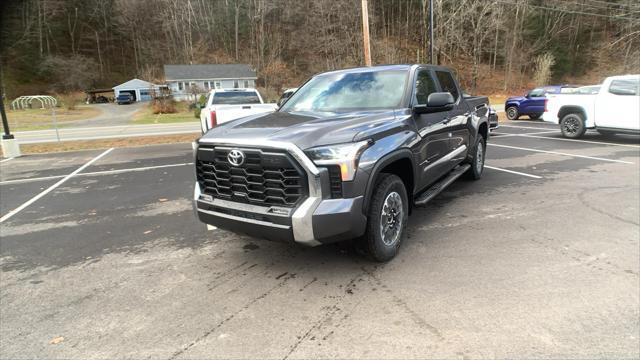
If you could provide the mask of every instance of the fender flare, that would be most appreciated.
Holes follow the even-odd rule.
[[[415,189],[416,167],[412,152],[407,148],[402,148],[393,151],[385,155],[379,160],[375,164],[368,177],[364,195],[363,207],[362,208],[365,215],[368,211],[368,206],[375,186],[375,182],[382,169],[383,169],[388,165],[398,160],[407,159],[412,163],[412,173],[414,181],[414,187]],[[407,189],[407,194],[410,199],[410,205],[412,202],[414,189]]]

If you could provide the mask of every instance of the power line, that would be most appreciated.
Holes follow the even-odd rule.
[[[553,11],[557,11],[567,13],[583,15],[593,16],[614,19],[622,19],[634,21],[640,21],[640,19],[622,16],[609,15],[586,12],[571,10],[556,8],[547,7],[538,5],[533,5],[526,2],[523,4],[528,7],[548,10]],[[511,5],[520,5],[517,3],[511,2],[503,0],[495,0],[496,2]]]

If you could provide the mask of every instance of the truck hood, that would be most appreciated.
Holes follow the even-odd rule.
[[[511,102],[515,102],[519,103],[523,101],[527,100],[527,98],[522,96],[515,96],[517,97],[513,97],[507,98],[508,99],[504,102],[508,103]]]
[[[206,133],[200,141],[207,142],[230,141],[239,140],[244,141],[248,140],[255,141],[257,146],[262,141],[275,141],[292,143],[304,150],[317,146],[351,142],[370,135],[377,129],[384,131],[395,119],[394,110],[386,110],[382,111],[369,111],[342,113],[328,113],[286,112],[278,111],[267,114],[260,114],[239,119],[219,125]]]

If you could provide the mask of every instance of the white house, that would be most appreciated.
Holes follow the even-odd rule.
[[[257,79],[256,72],[248,64],[200,64],[196,65],[164,65],[165,82],[176,100],[186,100],[193,96],[194,93],[205,93],[211,89],[234,88],[254,88]]]
[[[166,85],[159,85],[153,84],[149,82],[138,79],[133,79],[122,84],[113,87],[115,97],[117,98],[120,94],[128,93],[134,96],[134,101],[147,101],[151,100],[153,92],[159,92],[166,88]]]

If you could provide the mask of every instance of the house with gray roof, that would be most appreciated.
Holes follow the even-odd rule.
[[[256,72],[247,64],[199,64],[195,65],[164,65],[165,80],[171,92],[176,100],[187,100],[195,94],[207,93],[210,89],[245,88],[254,88],[257,80]]]

